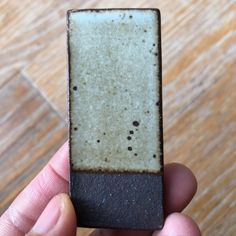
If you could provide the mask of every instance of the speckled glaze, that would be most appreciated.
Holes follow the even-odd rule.
[[[68,15],[68,32],[70,76],[70,151],[73,170],[88,171],[137,172],[159,173],[162,167],[161,110],[161,87],[160,44],[159,31],[159,12],[153,9],[145,10],[124,10],[114,9],[110,11],[70,11]]]

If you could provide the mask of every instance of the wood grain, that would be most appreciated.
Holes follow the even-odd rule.
[[[199,184],[199,188],[196,196],[185,212],[193,217],[200,226],[203,235],[236,235],[236,161],[236,107],[236,2],[224,0],[192,0],[188,1],[174,0],[159,1],[147,0],[134,1],[128,0],[108,1],[110,0],[70,1],[57,0],[47,1],[38,1],[22,0],[20,5],[15,1],[2,0],[0,4],[0,94],[1,101],[0,120],[0,164],[0,179],[5,181],[0,181],[0,207],[3,213],[13,198],[38,171],[55,150],[68,137],[65,125],[67,120],[66,91],[67,84],[65,18],[66,10],[73,8],[132,7],[156,7],[160,9],[162,14],[163,81],[165,162],[180,162],[185,164],[193,170],[197,177]],[[89,231],[84,229],[79,231],[80,235],[88,235]]]
[[[45,164],[46,162],[57,149],[65,140],[67,131],[64,122],[51,110],[49,105],[41,97],[36,90],[32,88],[28,81],[18,73],[12,76],[1,88],[0,99],[1,99],[0,122],[0,133],[1,139],[0,144],[0,174],[0,188],[1,192],[0,197],[0,212],[2,213],[13,199],[22,189]]]

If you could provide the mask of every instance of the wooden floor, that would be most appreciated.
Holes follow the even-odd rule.
[[[146,7],[158,7],[162,13],[163,80],[164,90],[164,122],[165,162],[180,162],[185,164],[193,170],[199,182],[199,188],[197,194],[192,203],[185,212],[193,217],[199,225],[204,235],[236,235],[236,76],[236,1],[224,0],[191,0],[187,1],[173,0],[160,1],[148,0],[133,1],[125,0],[112,1],[106,0],[74,1],[58,0],[44,1],[23,0],[19,1],[9,0],[0,0],[0,7],[0,188],[0,213],[4,211],[18,193],[37,173],[62,143],[67,139],[66,64],[66,10],[73,8]],[[88,230],[80,230],[81,235],[88,235]]]

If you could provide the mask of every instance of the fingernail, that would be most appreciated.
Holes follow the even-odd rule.
[[[60,217],[61,211],[61,198],[60,196],[56,196],[51,200],[43,212],[40,216],[33,228],[32,231],[38,234],[43,235],[47,233],[51,230],[53,229]]]

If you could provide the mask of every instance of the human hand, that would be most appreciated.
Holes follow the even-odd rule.
[[[64,193],[68,193],[69,166],[68,159],[68,145],[66,142],[43,169],[18,196],[7,210],[0,218],[0,236],[37,236],[41,235],[48,236],[76,236],[76,216],[71,202],[69,196]],[[192,219],[180,213],[188,204],[191,200],[197,189],[197,182],[191,171],[183,165],[173,163],[165,166],[164,171],[165,197],[165,212],[167,216],[164,227],[161,231],[150,232],[146,231],[108,230],[103,229],[94,231],[91,236],[124,236],[128,235],[147,236],[151,235],[156,236],[197,236],[201,235],[197,225]]]

